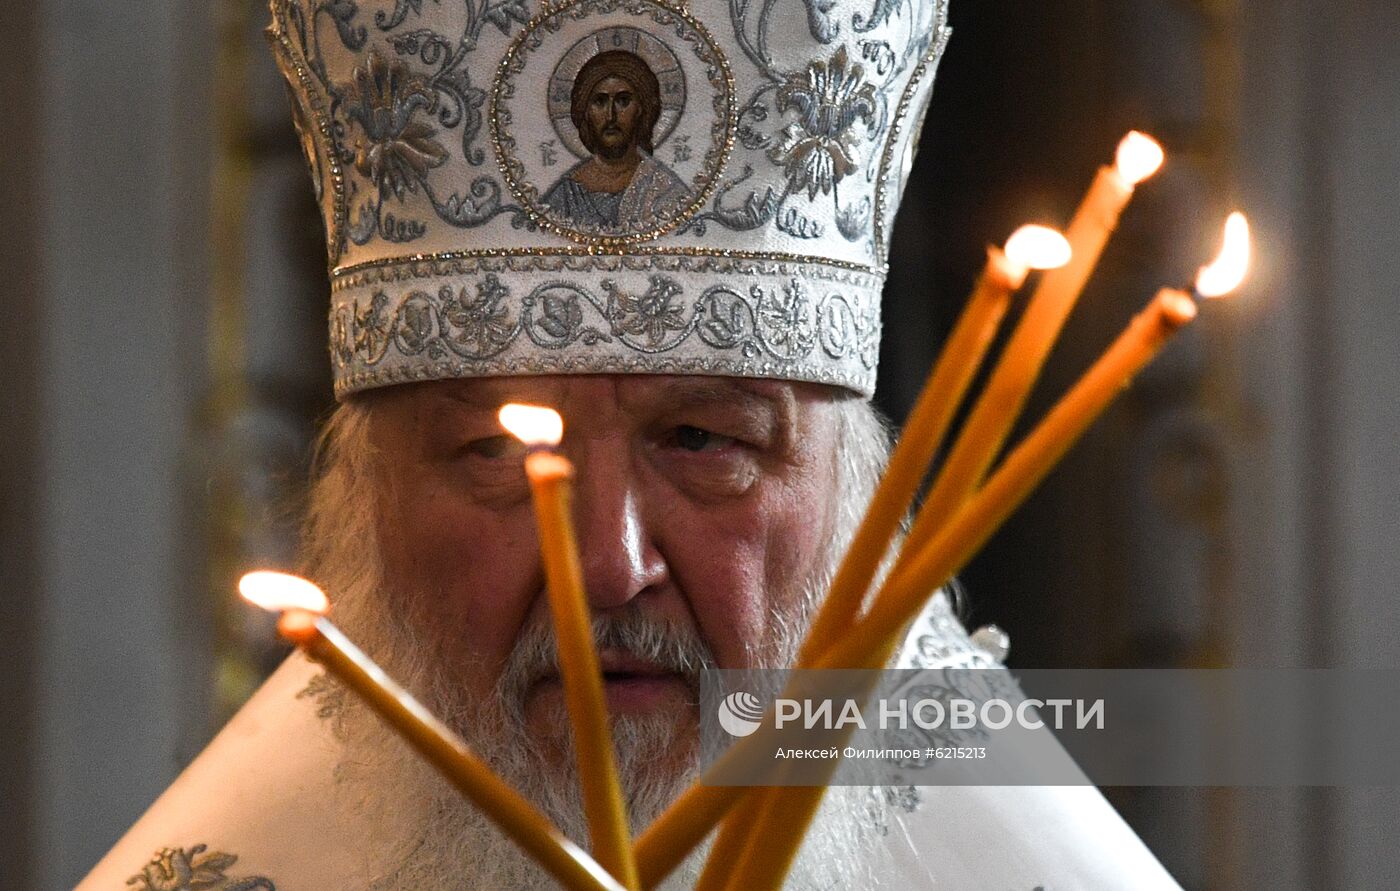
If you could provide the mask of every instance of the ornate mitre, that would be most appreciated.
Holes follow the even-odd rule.
[[[947,34],[945,0],[568,0],[273,0],[269,35],[291,88],[294,112],[325,222],[331,281],[330,334],[337,395],[405,381],[496,375],[616,372],[729,375],[833,383],[869,397],[874,385],[880,327],[879,308],[891,227]]]

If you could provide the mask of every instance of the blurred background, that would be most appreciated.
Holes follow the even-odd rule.
[[[1400,7],[1391,0],[1341,0],[1323,7],[1300,0],[952,0],[953,37],[940,71],[916,169],[895,229],[878,402],[896,420],[907,410],[991,243],[1028,220],[1062,224],[1125,130],[1140,127],[1165,142],[1169,166],[1141,189],[1050,363],[1029,415],[1040,413],[1162,284],[1186,282],[1213,252],[1224,213],[1238,206],[1252,214],[1260,260],[1243,293],[1214,306],[1165,352],[965,574],[970,627],[993,621],[1011,632],[1011,666],[1400,666],[1400,357],[1400,234]],[[283,654],[266,621],[233,603],[233,580],[246,565],[290,557],[310,439],[331,404],[324,318],[327,294],[320,227],[281,85],[260,33],[267,16],[261,1],[11,4],[0,68],[0,266],[6,278],[0,334],[0,889],[70,888],[188,762]],[[1400,796],[1392,789],[1109,789],[1104,791],[1187,889],[1391,887],[1400,870]]]

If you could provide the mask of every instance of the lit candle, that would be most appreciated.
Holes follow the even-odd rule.
[[[1101,168],[1066,232],[1073,254],[1068,263],[1043,275],[991,376],[935,480],[908,541],[915,546],[927,540],[975,490],[1004,443],[1065,322],[1086,283],[1137,184],[1158,170],[1164,157],[1160,144],[1135,130],[1121,140],[1114,165]]]
[[[1207,298],[1223,297],[1237,289],[1247,274],[1251,256],[1251,239],[1248,221],[1243,213],[1234,212],[1227,218],[1224,229],[1222,248],[1216,260],[1199,270],[1194,288],[1196,296]]]
[[[358,695],[413,748],[515,842],[570,891],[624,891],[621,885],[587,854],[559,832],[557,828],[478,758],[454,732],[442,724],[323,616],[329,602],[319,587],[304,579],[279,572],[259,571],[244,575],[238,585],[244,599],[271,611],[280,611],[279,633],[324,667],[348,688]]]
[[[594,645],[575,536],[570,516],[572,464],[553,450],[563,436],[562,420],[556,411],[542,407],[508,403],[498,412],[501,425],[531,448],[524,465],[532,491],[549,598],[555,626],[563,686],[576,745],[581,789],[595,855],[600,863],[632,890],[639,887],[626,813],[617,774],[601,673]]]
[[[862,601],[900,523],[955,412],[993,340],[1014,292],[1020,288],[1031,269],[1054,269],[1069,262],[1071,248],[1062,234],[1044,226],[1027,225],[1014,232],[1003,250],[990,246],[986,265],[908,417],[896,447],[802,647],[797,664],[802,667],[828,648],[858,614]],[[723,822],[695,891],[721,891],[762,813],[769,811],[780,789],[750,790],[748,807],[735,809]]]
[[[831,645],[834,639],[858,614],[862,601],[900,523],[955,412],[991,344],[1013,294],[1023,283],[1030,269],[1055,269],[1070,261],[1070,245],[1058,231],[1041,226],[1023,225],[1008,240],[1004,251],[990,246],[987,262],[975,288],[939,356],[906,421],[905,426],[865,514],[836,573],[800,653],[798,665],[804,665]]]

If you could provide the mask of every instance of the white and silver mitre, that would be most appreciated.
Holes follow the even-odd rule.
[[[948,33],[943,0],[275,0],[269,34],[292,93],[295,116],[325,221],[332,290],[330,330],[337,396],[397,382],[460,377],[563,373],[711,374],[822,382],[870,395],[874,388],[880,327],[879,308],[890,230]]]

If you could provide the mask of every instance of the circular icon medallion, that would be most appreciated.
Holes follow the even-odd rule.
[[[735,111],[733,79],[725,58],[702,25],[685,13],[651,0],[583,0],[549,10],[534,20],[514,42],[501,65],[493,91],[489,122],[507,185],[536,224],[579,242],[604,246],[621,245],[654,239],[698,213],[710,196],[733,142]]]

